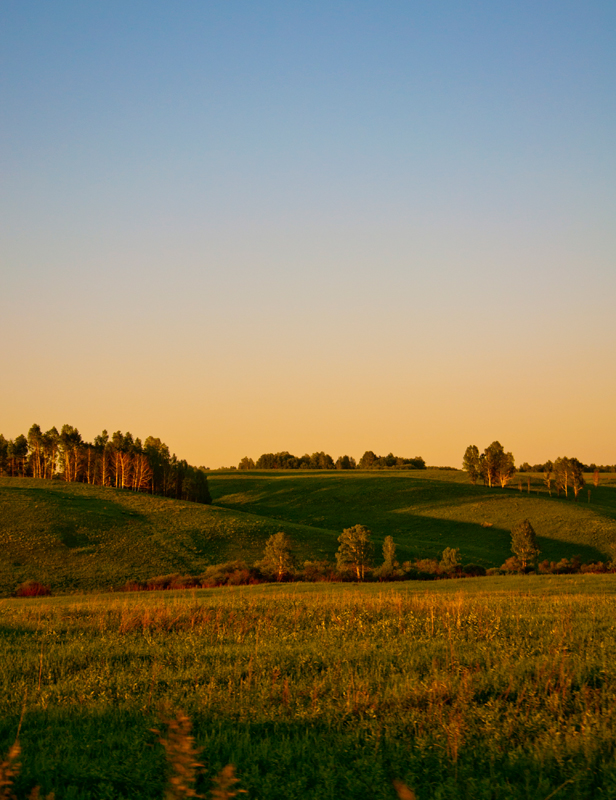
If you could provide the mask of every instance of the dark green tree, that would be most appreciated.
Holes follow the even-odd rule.
[[[378,458],[373,451],[366,451],[360,459],[358,466],[361,469],[368,469],[373,467]]]
[[[475,485],[481,473],[480,468],[480,456],[478,448],[474,445],[469,445],[466,450],[463,457],[463,468],[467,473],[472,484]]]
[[[22,433],[14,439],[8,442],[7,454],[11,465],[11,475],[20,474],[25,478],[26,472],[26,463],[28,451],[28,442],[26,437]]]
[[[533,527],[529,520],[525,519],[511,530],[511,550],[514,554],[524,569],[530,564],[535,561],[540,552],[536,542],[536,535]]]

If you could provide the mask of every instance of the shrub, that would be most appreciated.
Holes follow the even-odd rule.
[[[244,585],[263,582],[264,579],[258,569],[249,567],[244,561],[236,560],[208,567],[204,573],[200,576],[199,581],[200,585],[207,588],[225,585]]]
[[[180,578],[179,574],[172,574],[154,577],[147,580],[146,585],[147,590],[153,591],[169,589],[172,583]]]
[[[42,584],[33,580],[28,580],[22,584],[15,590],[14,597],[21,597],[50,596],[51,594],[51,590],[50,586]]]
[[[433,575],[439,574],[440,570],[439,566],[439,562],[435,559],[418,559],[412,567],[418,572]]]
[[[476,564],[471,564],[464,565],[463,569],[463,573],[468,576],[474,577],[486,575],[486,570],[483,566]]]
[[[329,582],[339,580],[335,572],[333,565],[326,560],[318,561],[305,561],[303,567],[303,572],[299,575],[304,581],[313,582]]]
[[[146,585],[142,582],[134,580],[128,580],[122,587],[118,587],[117,591],[133,592],[142,591],[146,590]]]
[[[582,564],[579,570],[583,573],[605,573],[608,571],[605,563],[600,561],[594,563]]]
[[[521,562],[514,556],[508,558],[500,568],[500,572],[508,573],[521,572],[525,570]]]
[[[436,561],[432,559],[428,559],[426,560],[418,560],[414,566],[412,561],[407,561],[402,564],[403,579],[412,580],[432,580],[436,577],[436,573],[433,571],[435,563],[438,571],[438,565]],[[422,566],[427,566],[427,569],[422,569]]]

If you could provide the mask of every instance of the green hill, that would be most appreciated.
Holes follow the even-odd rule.
[[[293,539],[299,560],[333,557],[341,529],[360,523],[371,528],[378,549],[385,535],[393,535],[400,560],[439,555],[445,547],[459,547],[463,561],[497,566],[510,556],[510,529],[527,516],[537,531],[542,557],[552,560],[579,555],[584,561],[611,558],[616,540],[616,475],[601,475],[603,485],[591,488],[590,504],[585,489],[577,504],[572,498],[550,498],[536,475],[530,493],[518,491],[517,484],[504,490],[470,486],[463,472],[427,470],[391,472],[212,472],[209,481],[214,505],[208,506],[113,489],[30,479],[0,478],[0,592],[5,594],[27,578],[51,584],[55,590],[90,589],[117,586],[132,578],[141,579],[177,572],[197,574],[210,564],[240,558],[252,562],[261,556],[266,538],[281,529]]]
[[[52,585],[55,590],[102,588],[121,585],[129,579],[142,579],[172,573],[197,574],[208,565],[234,559],[256,560],[262,555],[265,539],[280,529],[279,522],[250,513],[102,487],[25,478],[0,478],[0,593],[6,594],[28,578]],[[315,551],[328,549],[331,534],[314,527],[290,524],[287,529],[295,541],[308,543],[300,554],[307,558]]]
[[[601,474],[602,485],[595,488],[587,475],[591,491],[591,503],[585,488],[576,504],[570,491],[569,498],[549,496],[539,476],[531,476],[531,494],[527,493],[526,476],[521,492],[517,483],[504,489],[470,485],[464,472],[452,470],[409,471],[277,473],[214,473],[209,480],[214,503],[229,510],[244,511],[289,523],[318,526],[336,533],[356,523],[367,524],[379,544],[387,534],[397,542],[399,559],[436,556],[446,547],[459,547],[464,561],[490,566],[499,565],[510,556],[510,531],[515,524],[528,517],[536,530],[542,557],[552,560],[579,555],[583,561],[612,558],[612,545],[616,545],[616,475]]]

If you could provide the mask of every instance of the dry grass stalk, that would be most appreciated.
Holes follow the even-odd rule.
[[[399,780],[394,780],[393,785],[399,799],[400,800],[416,800],[416,796],[412,789],[411,789],[403,782]]]
[[[213,786],[210,792],[210,797],[214,800],[228,800],[235,797],[240,793],[246,793],[246,790],[240,789],[234,786],[240,781],[235,775],[235,768],[233,764],[229,764],[223,768],[213,780]]]
[[[28,796],[28,800],[51,800],[55,800],[55,793],[53,792],[49,794],[43,799],[40,793],[40,786],[35,786],[32,790]]]
[[[9,750],[7,756],[0,764],[0,800],[14,800],[15,796],[12,789],[14,779],[19,774],[20,768],[19,756],[21,752],[21,748],[17,740]]]
[[[166,736],[162,735],[160,731],[155,730],[164,749],[170,773],[164,795],[165,800],[180,800],[184,798],[193,798],[204,797],[196,792],[194,785],[198,771],[203,766],[198,760],[199,751],[195,747],[194,738],[191,734],[191,723],[189,717],[181,710],[177,710],[174,716],[170,716],[169,711],[163,711],[160,718],[166,726]]]

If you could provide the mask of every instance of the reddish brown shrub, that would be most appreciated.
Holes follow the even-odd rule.
[[[47,596],[51,596],[51,590],[50,586],[42,584],[36,581],[28,580],[20,585],[16,590],[14,594],[15,597],[24,597]]]

